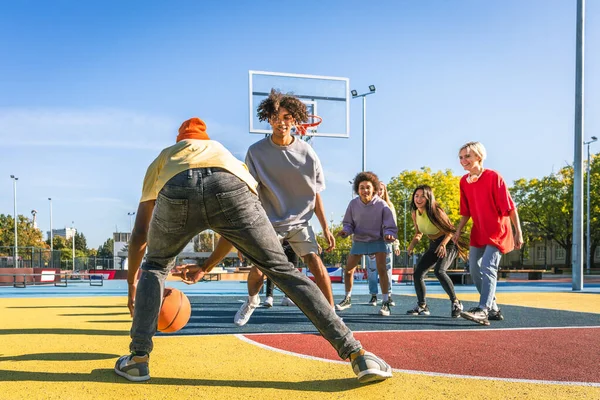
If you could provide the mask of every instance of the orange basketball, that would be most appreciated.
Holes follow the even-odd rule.
[[[160,311],[158,319],[158,330],[166,333],[178,331],[186,325],[190,318],[191,314],[191,308],[190,301],[184,293],[174,288],[165,288],[162,305]]]

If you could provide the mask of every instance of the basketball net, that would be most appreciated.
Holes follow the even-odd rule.
[[[296,134],[302,136],[302,140],[309,141],[313,135],[317,133],[317,127],[322,123],[322,118],[316,115],[308,115],[308,122],[301,123],[296,125]]]

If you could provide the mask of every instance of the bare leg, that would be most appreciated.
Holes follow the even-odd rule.
[[[357,265],[362,256],[359,255],[349,255],[347,262],[347,265],[344,271],[344,280],[346,293],[351,292],[353,285],[354,276],[353,275]]]
[[[323,264],[321,259],[318,255],[314,253],[310,253],[303,257],[304,261],[315,278],[315,282],[325,297],[333,308],[334,304],[330,278],[326,268]]]
[[[264,280],[264,275],[256,266],[252,266],[248,276],[247,284],[248,288],[248,292],[249,296],[253,296],[258,295],[263,284]]]

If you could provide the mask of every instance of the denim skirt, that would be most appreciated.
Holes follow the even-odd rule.
[[[380,241],[366,242],[353,241],[352,247],[350,253],[352,255],[368,255],[378,253],[386,253],[386,243],[382,240],[378,240]]]

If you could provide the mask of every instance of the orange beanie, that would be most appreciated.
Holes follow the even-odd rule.
[[[200,118],[194,117],[184,122],[179,129],[179,134],[177,137],[177,142],[186,139],[211,140],[210,139],[206,132],[206,124]]]

